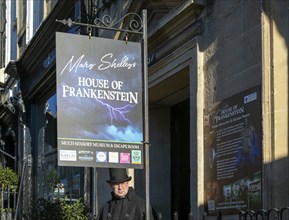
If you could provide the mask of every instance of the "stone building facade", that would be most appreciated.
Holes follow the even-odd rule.
[[[56,161],[56,116],[55,95],[56,91],[55,48],[55,31],[79,34],[87,34],[86,30],[78,27],[67,27],[55,20],[68,18],[85,23],[92,22],[94,18],[108,14],[113,18],[120,18],[130,11],[140,14],[144,8],[148,12],[148,71],[150,151],[150,202],[158,212],[162,213],[164,219],[171,219],[174,212],[178,213],[180,219],[186,219],[189,213],[193,213],[194,219],[216,219],[218,214],[222,213],[222,219],[238,219],[238,212],[242,207],[236,205],[238,201],[243,202],[243,209],[251,208],[245,200],[225,200],[227,187],[240,187],[241,182],[247,181],[251,197],[247,195],[246,200],[257,204],[254,208],[280,208],[288,206],[288,87],[288,20],[288,1],[278,0],[249,1],[243,0],[198,0],[116,1],[112,0],[36,1],[19,1],[14,8],[17,13],[17,20],[10,19],[17,31],[16,50],[17,57],[9,57],[5,64],[3,56],[5,51],[1,51],[1,67],[4,67],[5,79],[1,86],[1,136],[9,153],[17,156],[17,162],[6,162],[20,174],[26,169],[26,175],[23,184],[23,196],[29,201],[45,196],[47,192],[42,190],[46,183],[45,176],[47,171],[57,170],[69,193],[76,198],[81,196],[95,214],[109,197],[109,189],[106,183],[108,169],[98,168],[76,168],[58,167]],[[259,117],[250,120],[258,120],[259,140],[261,156],[255,163],[260,166],[260,175],[258,184],[254,185],[249,177],[224,181],[216,177],[217,190],[221,190],[221,199],[217,200],[217,196],[208,198],[208,173],[206,152],[208,148],[206,126],[208,122],[207,113],[215,114],[212,110],[220,103],[235,103],[238,95],[253,88],[259,88],[261,97]],[[129,170],[134,177],[134,187],[139,194],[145,196],[144,170]],[[93,30],[93,36],[104,37],[123,41],[124,35],[118,32],[108,32],[104,30]],[[218,142],[216,158],[220,157],[220,148],[224,146],[216,139],[212,139]],[[128,36],[131,41],[142,41],[138,36]],[[33,15],[33,23],[24,15]],[[253,194],[258,194],[256,201],[252,200]],[[25,203],[22,208],[25,210],[30,203]],[[6,32],[6,37],[13,33]],[[222,169],[220,162],[217,168]]]

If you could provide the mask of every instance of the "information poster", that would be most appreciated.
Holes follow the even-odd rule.
[[[57,87],[57,123],[58,165],[65,166],[106,167],[139,168],[143,168],[143,123],[142,104],[143,100],[142,93],[143,84],[142,79],[142,68],[141,47],[140,43],[120,41],[110,39],[91,37],[81,35],[62,33],[56,33],[56,65]]]
[[[204,183],[205,191],[205,208],[209,214],[214,215],[219,211],[223,214],[236,214],[243,210],[249,210],[247,209],[257,210],[261,208],[261,168],[262,164],[261,115],[261,87],[257,86],[220,102],[215,104],[209,111],[205,113],[205,120],[206,124],[205,129],[205,179]]]

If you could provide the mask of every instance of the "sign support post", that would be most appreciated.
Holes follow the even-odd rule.
[[[149,146],[150,148],[149,139],[149,130],[148,103],[148,63],[147,56],[148,58],[147,43],[147,14],[145,9],[143,12],[143,51],[144,79],[144,137],[145,157],[145,178],[146,184],[145,182],[146,189],[145,187],[146,199],[146,211],[147,215],[146,216],[146,220],[150,220],[150,215],[147,213],[150,213],[150,184],[150,180],[149,153]]]

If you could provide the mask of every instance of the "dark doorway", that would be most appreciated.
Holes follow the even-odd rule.
[[[171,110],[171,162],[171,173],[172,181],[171,179],[172,205],[172,212],[177,211],[179,218],[177,219],[187,219],[190,211],[190,106],[189,99],[184,101],[173,106]]]

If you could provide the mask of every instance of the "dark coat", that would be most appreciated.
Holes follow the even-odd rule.
[[[128,192],[125,198],[119,198],[115,197],[112,192],[112,199],[106,203],[102,209],[101,210],[97,218],[97,220],[144,220],[145,218],[145,211],[146,209],[145,204],[145,200],[137,195],[132,187],[130,187]]]

